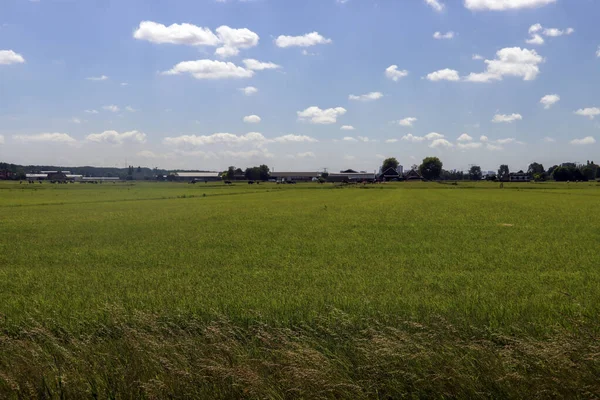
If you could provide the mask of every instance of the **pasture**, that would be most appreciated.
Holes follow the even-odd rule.
[[[276,185],[151,183],[141,182],[93,185],[32,185],[0,181],[0,398],[398,398],[402,397],[479,398],[597,398],[600,394],[600,212],[600,186],[596,182],[563,184],[555,183],[505,184],[501,190],[496,183],[399,183],[346,187],[327,184]]]

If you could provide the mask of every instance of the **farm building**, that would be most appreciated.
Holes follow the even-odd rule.
[[[423,180],[423,178],[418,171],[412,169],[405,174],[404,175],[404,180]]]
[[[31,174],[26,174],[26,180],[32,181],[35,180],[46,180],[48,175],[47,174],[37,173],[29,173]]]
[[[510,173],[510,181],[513,182],[528,182],[532,179],[531,178],[528,174],[524,173]]]
[[[355,182],[372,181],[376,178],[374,173],[358,172],[341,172],[339,173],[330,173],[326,179],[330,182]]]
[[[270,177],[279,181],[311,181],[318,178],[321,174],[317,172],[271,172]]]
[[[394,181],[401,180],[403,179],[402,174],[397,171],[396,169],[392,168],[388,168],[387,170],[382,172],[379,176],[379,179],[383,181]]]
[[[210,182],[221,181],[221,178],[218,172],[176,172],[172,174],[172,175],[176,181],[185,181],[206,182]]]

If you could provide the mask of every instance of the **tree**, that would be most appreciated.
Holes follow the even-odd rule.
[[[586,181],[593,180],[595,176],[595,170],[590,166],[586,166],[581,169],[581,173]]]
[[[438,179],[440,177],[443,165],[439,158],[435,157],[428,157],[424,159],[422,163],[419,167],[419,172],[425,179],[430,180]]]
[[[600,168],[597,168],[596,171],[596,178],[600,179]]]
[[[536,163],[538,162],[534,162],[529,165],[527,172],[528,175],[533,176],[536,174],[544,175],[545,174],[545,170],[542,164]]]
[[[229,180],[233,180],[235,176],[236,172],[236,170],[234,166],[230,166],[226,174],[226,178]]]
[[[549,176],[553,176],[553,174],[554,170],[558,168],[558,165],[554,165],[547,170],[547,175]]]
[[[509,179],[510,173],[508,165],[507,165],[504,164],[499,167],[498,174],[497,176],[500,181],[506,181]]]
[[[470,168],[469,173],[469,178],[472,180],[481,180],[482,178],[482,174],[481,167],[476,165],[474,165]]]
[[[584,180],[585,178],[581,171],[577,168],[572,165],[568,164],[564,164],[563,166],[560,166],[554,169],[553,173],[553,177],[555,181],[577,181]]]
[[[486,180],[489,181],[494,181],[494,183],[497,179],[497,175],[496,174],[492,174],[490,175],[486,175]]]
[[[392,168],[395,170],[398,168],[399,164],[399,163],[396,158],[392,157],[384,160],[382,166],[382,172],[384,172],[391,168]]]
[[[267,181],[269,179],[270,175],[270,170],[268,166],[263,164],[258,167],[259,171],[259,179],[263,181]]]
[[[259,180],[260,178],[260,171],[259,167],[254,167],[250,168],[247,168],[244,174],[247,180]]]

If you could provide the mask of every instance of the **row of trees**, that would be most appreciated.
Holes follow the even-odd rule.
[[[257,167],[248,167],[245,171],[240,168],[236,168],[235,166],[230,166],[227,171],[225,171],[220,175],[224,178],[228,180],[233,180],[237,177],[243,177],[248,180],[268,180],[270,176],[270,170],[268,166],[263,164]]]
[[[546,170],[541,163],[534,162],[529,165],[527,171],[520,170],[516,172],[520,174],[525,174],[537,181],[543,181],[549,179],[553,179],[557,181],[587,181],[596,179],[600,179],[600,167],[592,161],[587,161],[586,165],[577,165],[574,163],[564,163],[560,165],[555,165]],[[483,173],[480,166],[476,165],[471,166],[468,172],[453,170],[452,171],[444,170],[442,161],[436,157],[426,157],[420,165],[413,165],[412,169],[418,171],[422,177],[428,180],[479,180],[483,179]],[[505,164],[499,166],[497,174],[486,175],[486,179],[490,180],[509,181],[511,172],[509,166]],[[390,168],[398,169],[399,163],[395,158],[387,158],[383,163],[381,168],[383,172]]]

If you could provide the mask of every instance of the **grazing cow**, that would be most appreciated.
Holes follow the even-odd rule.
[[[226,185],[231,185],[232,183],[232,182],[228,180],[224,182]]]
[[[248,181],[248,184],[251,185],[255,183],[254,181]]]

